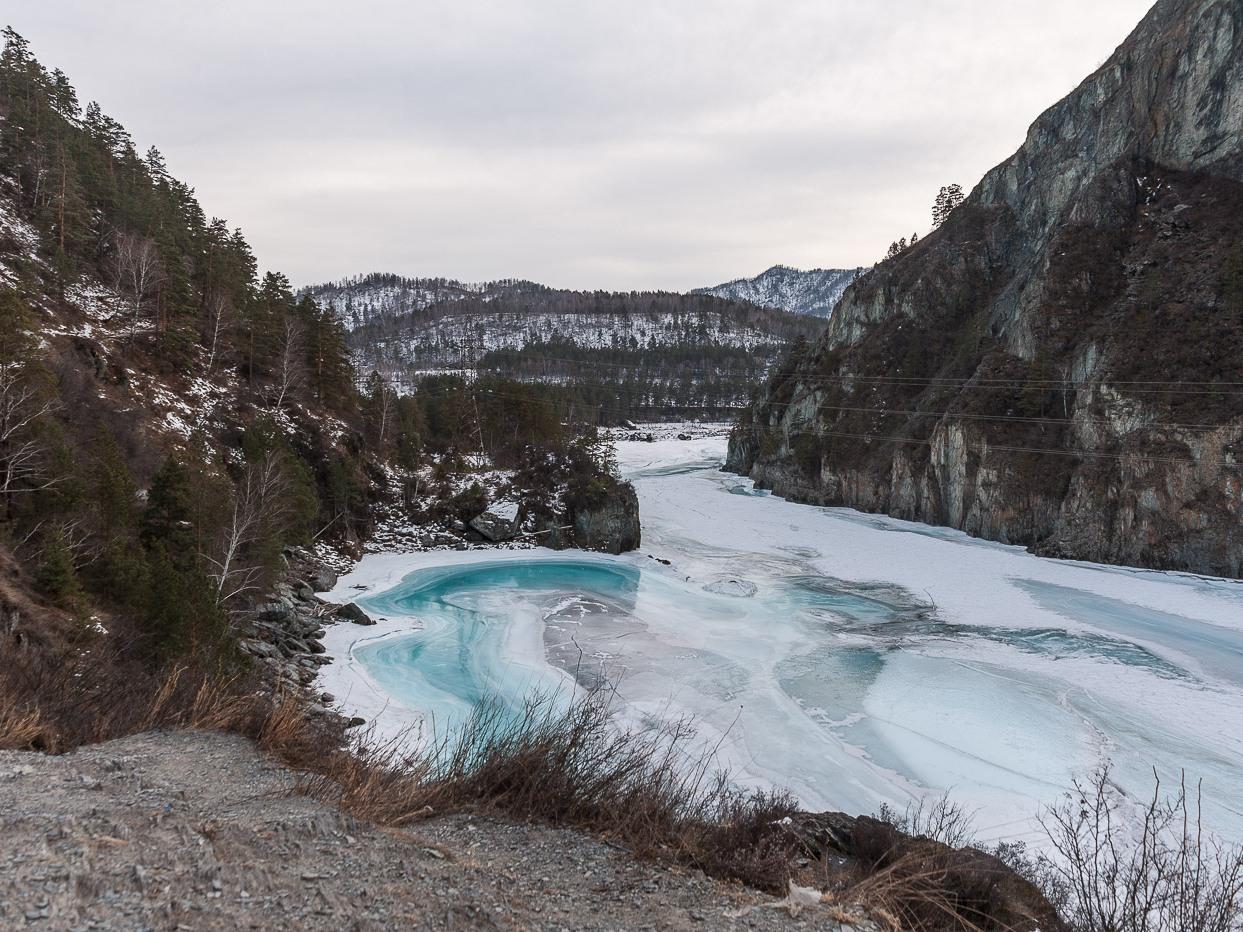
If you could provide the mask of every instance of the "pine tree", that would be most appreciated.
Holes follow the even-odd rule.
[[[964,200],[964,193],[962,187],[956,183],[941,188],[935,200],[933,210],[933,228],[939,228],[949,216]]]
[[[141,524],[141,541],[149,550],[161,545],[182,568],[194,562],[197,551],[197,540],[192,518],[194,513],[193,492],[189,471],[175,458],[169,457],[153,478]]]
[[[48,534],[44,540],[38,569],[35,576],[35,588],[61,607],[72,608],[76,606],[82,594],[73,557],[62,532],[57,530]]]

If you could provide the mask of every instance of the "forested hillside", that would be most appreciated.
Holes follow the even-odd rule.
[[[390,322],[403,315],[438,304],[469,298],[488,300],[493,298],[550,291],[546,286],[522,280],[503,280],[490,282],[468,283],[442,278],[409,278],[389,273],[370,273],[310,287],[302,290],[324,306],[331,305],[347,329],[356,329],[366,324]]]
[[[0,600],[4,607],[0,649],[27,654],[12,670],[37,671],[31,652],[75,649],[107,632],[124,662],[156,663],[187,655],[232,654],[234,620],[262,597],[283,567],[285,547],[330,544],[339,551],[357,552],[382,511],[410,521],[462,521],[488,504],[483,493],[458,498],[474,454],[491,453],[515,466],[531,455],[560,462],[527,489],[531,510],[539,511],[538,490],[567,509],[616,488],[601,456],[574,444],[575,433],[548,400],[527,398],[500,382],[483,402],[461,383],[442,384],[416,398],[399,396],[385,380],[359,378],[341,321],[308,296],[297,297],[279,272],[263,272],[241,232],[204,212],[189,186],[173,177],[157,149],[141,154],[125,128],[93,102],[83,106],[64,73],[39,65],[22,37],[9,28],[0,60]],[[492,424],[525,424],[521,445],[501,441]],[[565,492],[576,481],[580,497]]]
[[[542,384],[563,410],[596,411],[598,421],[611,424],[625,418],[724,417],[745,403],[779,357],[798,340],[818,336],[824,323],[807,317],[716,297],[657,292],[608,293],[556,290],[525,282],[502,282],[470,286],[440,280],[376,275],[306,290],[325,309],[354,324],[349,339],[360,369],[380,372],[409,391],[428,373],[482,374]]]

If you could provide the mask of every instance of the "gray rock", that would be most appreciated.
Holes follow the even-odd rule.
[[[260,620],[281,623],[287,622],[295,616],[295,612],[292,602],[286,598],[279,598],[259,606],[256,611],[256,615]]]
[[[376,624],[375,620],[371,618],[358,606],[354,603],[348,603],[339,607],[334,613],[339,618],[343,620],[357,625],[366,626],[371,626]]]
[[[583,549],[618,554],[637,549],[641,542],[641,530],[637,494],[630,483],[616,483],[602,501],[585,507],[578,507],[571,516],[575,543]]]
[[[262,640],[252,639],[244,639],[238,642],[242,651],[253,656],[262,657],[275,657],[279,656],[279,651],[277,647],[272,644]]]
[[[516,511],[511,508],[501,508],[493,507],[470,520],[469,527],[491,542],[504,542],[513,539],[517,532],[518,524]]]
[[[325,567],[319,567],[307,581],[310,587],[316,592],[324,592],[332,590],[336,587],[338,580],[338,576],[333,572]]]

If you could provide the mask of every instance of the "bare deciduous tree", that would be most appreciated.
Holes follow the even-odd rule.
[[[207,363],[207,371],[209,375],[213,372],[220,346],[220,338],[227,329],[232,315],[232,309],[228,298],[220,293],[214,293],[207,302],[208,322],[210,333],[209,356]]]
[[[112,263],[117,287],[129,296],[131,304],[130,311],[131,315],[130,340],[136,333],[146,300],[163,282],[165,277],[158,250],[153,240],[136,234],[122,231],[117,233]]]
[[[59,478],[51,474],[46,457],[47,449],[38,436],[38,421],[58,408],[55,400],[41,397],[21,365],[16,362],[0,363],[0,493],[5,501],[5,515],[9,513],[13,495],[47,489],[58,482]]]
[[[304,349],[304,335],[301,323],[291,316],[286,315],[284,328],[281,334],[280,352],[277,371],[276,394],[272,407],[273,411],[279,411],[291,393],[301,386],[305,378]]]
[[[230,606],[261,589],[263,567],[247,559],[249,549],[261,540],[265,532],[281,522],[290,512],[288,478],[278,455],[270,452],[260,461],[248,466],[235,492],[231,515],[222,532],[214,553],[205,555],[219,605]]]
[[[393,417],[396,400],[396,393],[388,387],[386,381],[380,393],[379,416],[379,441],[382,448],[386,441],[389,427]]]

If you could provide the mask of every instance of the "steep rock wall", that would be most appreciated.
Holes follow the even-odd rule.
[[[1243,5],[1231,0],[1162,0],[1104,66],[1035,122],[1021,150],[990,173],[937,233],[862,278],[847,292],[821,341],[795,350],[733,433],[727,467],[797,500],[842,505],[937,524],[1063,556],[1240,576],[1243,569],[1243,193]]]

